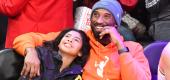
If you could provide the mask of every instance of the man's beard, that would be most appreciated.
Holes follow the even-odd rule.
[[[92,29],[95,39],[101,43],[101,44],[105,46],[109,44],[111,41],[110,35],[109,34],[105,34],[102,38],[103,39],[100,39],[100,35],[99,35],[101,32],[96,31],[95,28],[96,25],[95,24],[93,25],[92,23],[91,28]]]

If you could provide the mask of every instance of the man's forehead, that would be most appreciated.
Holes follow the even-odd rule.
[[[106,14],[110,14],[111,16],[111,12],[105,9],[99,8],[101,9],[97,9],[93,12],[96,12]]]

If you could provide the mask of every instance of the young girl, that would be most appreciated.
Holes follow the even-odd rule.
[[[89,40],[84,32],[80,30],[73,29],[69,29],[62,31],[57,37],[56,39],[52,41],[45,41],[42,47],[37,47],[36,49],[41,63],[40,76],[32,78],[32,80],[73,80],[80,76],[82,72],[82,69],[87,60],[87,59],[89,55],[90,46],[89,44]],[[29,78],[29,77],[22,76],[21,75],[20,80],[25,80]]]

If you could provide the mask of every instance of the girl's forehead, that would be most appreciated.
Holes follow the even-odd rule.
[[[70,31],[65,34],[67,35],[71,35],[72,36],[81,38],[81,36],[79,32],[75,31]]]

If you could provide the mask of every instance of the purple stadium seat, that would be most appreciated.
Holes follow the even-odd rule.
[[[144,48],[144,53],[145,55],[148,60],[149,64],[152,77],[152,80],[157,80],[157,71],[160,57],[163,49],[166,45],[168,42],[155,42],[150,44]]]

